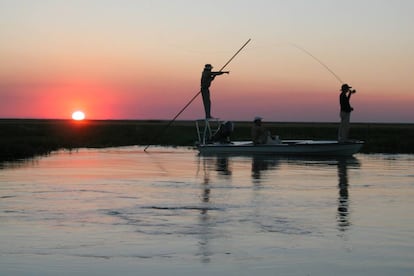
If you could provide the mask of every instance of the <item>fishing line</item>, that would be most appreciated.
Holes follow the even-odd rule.
[[[342,84],[345,83],[338,77],[339,76],[332,71],[328,66],[315,56],[311,53],[302,47],[301,47],[297,45],[298,44],[290,43],[290,45],[302,51],[310,56],[325,68]]]

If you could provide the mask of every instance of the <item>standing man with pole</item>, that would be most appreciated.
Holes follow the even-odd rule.
[[[229,74],[229,71],[221,71],[215,72],[211,71],[213,67],[212,66],[211,64],[206,64],[202,73],[201,80],[201,91],[203,103],[205,111],[206,119],[208,119],[212,118],[211,115],[211,104],[209,87],[216,76],[224,74],[224,73]]]
[[[341,88],[340,101],[340,116],[341,120],[338,133],[338,141],[341,142],[345,142],[348,138],[349,129],[350,121],[350,115],[353,110],[353,109],[350,104],[350,99],[352,94],[357,92],[355,91],[357,90],[351,90],[352,86],[351,88],[348,84],[343,84]]]
[[[158,137],[162,135],[168,128],[180,115],[197,97],[201,92],[201,89],[199,92],[194,95],[191,99],[175,116],[172,120],[170,120],[166,127],[158,134]],[[241,51],[251,40],[252,39],[248,39],[238,51],[225,63],[219,71],[220,73]],[[144,149],[144,151],[146,151],[150,145],[149,143]]]

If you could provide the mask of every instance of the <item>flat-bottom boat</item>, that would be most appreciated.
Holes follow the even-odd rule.
[[[221,143],[217,142],[213,143],[198,144],[197,147],[198,151],[202,154],[219,154],[223,153],[230,154],[261,154],[284,155],[310,155],[333,156],[349,156],[356,153],[360,150],[364,143],[363,141],[355,140],[343,142],[340,142],[332,140],[283,140],[278,143],[260,144],[255,144],[250,141],[237,141],[226,143]]]
[[[279,140],[278,138],[274,140],[268,139],[268,143],[264,144],[255,144],[251,141],[233,141],[209,142],[208,138],[212,136],[212,131],[209,123],[206,119],[202,127],[199,122],[203,120],[196,121],[196,126],[199,140],[196,144],[196,147],[201,154],[259,154],[280,155],[321,156],[350,156],[358,152],[359,152],[365,141],[355,140],[350,140],[343,142],[339,142],[335,140]]]

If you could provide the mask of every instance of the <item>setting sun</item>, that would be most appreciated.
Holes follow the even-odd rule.
[[[81,111],[76,111],[72,113],[72,119],[75,120],[79,121],[85,119],[85,113]]]

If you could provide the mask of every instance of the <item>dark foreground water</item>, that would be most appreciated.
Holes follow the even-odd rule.
[[[83,149],[72,153],[63,151],[27,162],[0,164],[0,275],[265,275],[414,275],[414,155],[358,155],[349,159],[284,158],[241,156],[220,156],[202,157],[192,150],[184,148],[150,148],[147,154],[139,147],[91,150]]]

